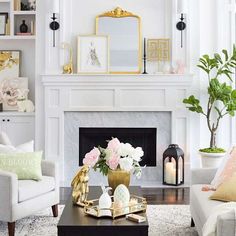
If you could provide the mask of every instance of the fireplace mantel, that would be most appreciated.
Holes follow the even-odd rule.
[[[74,75],[42,75],[42,83],[44,87],[45,115],[45,157],[47,160],[58,161],[60,165],[61,183],[63,186],[64,176],[64,116],[65,112],[70,111],[76,112],[89,111],[116,112],[120,111],[124,112],[141,111],[145,112],[152,111],[171,111],[171,141],[180,145],[185,150],[186,158],[186,162],[188,165],[189,148],[191,140],[189,133],[189,115],[182,102],[185,97],[189,95],[190,88],[192,83],[193,75],[170,75],[166,74],[144,75],[112,75],[108,74],[84,75],[76,74]]]

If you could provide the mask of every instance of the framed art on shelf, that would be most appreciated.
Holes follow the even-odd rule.
[[[108,73],[109,71],[109,38],[108,36],[98,35],[81,35],[83,36],[78,36],[78,45],[77,50],[78,48],[77,59],[77,72],[80,73]]]
[[[6,35],[6,28],[8,17],[8,13],[0,13],[0,35]]]
[[[19,77],[19,78],[4,79],[0,81],[0,92],[1,98],[3,102],[3,110],[5,111],[14,110],[18,110],[18,108],[17,103],[19,94],[23,93],[23,91],[26,91],[28,94],[28,78],[23,77]]]
[[[0,80],[5,79],[7,79],[18,78],[20,74],[20,56],[21,52],[19,51],[13,50],[15,51],[7,50],[0,50]]]

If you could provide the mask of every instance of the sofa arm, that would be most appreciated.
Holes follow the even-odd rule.
[[[236,221],[235,216],[235,211],[234,209],[226,213],[222,214],[217,217],[217,236],[235,236],[235,225]]]
[[[54,162],[47,161],[43,160],[41,165],[42,167],[42,175],[47,176],[54,177],[56,182],[56,186],[59,190],[59,167],[58,163]]]
[[[202,168],[200,169],[192,169],[191,174],[191,184],[210,184],[214,177],[216,173],[217,169],[213,168]]]
[[[0,221],[10,221],[11,219],[11,212],[12,206],[18,203],[18,179],[16,174],[0,170]]]

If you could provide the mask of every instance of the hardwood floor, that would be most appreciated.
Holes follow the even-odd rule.
[[[185,205],[189,204],[189,194],[190,196],[189,188],[143,188],[142,191],[143,196],[147,199],[148,204],[154,205],[169,204],[175,205],[176,204],[181,205],[181,204]],[[64,188],[60,188],[60,204],[64,204],[71,194],[71,188],[66,188],[62,187]]]

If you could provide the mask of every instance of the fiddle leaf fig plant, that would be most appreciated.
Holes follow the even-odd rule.
[[[216,141],[216,133],[220,123],[221,119],[227,115],[234,116],[236,111],[236,90],[228,83],[221,81],[221,77],[225,77],[232,82],[232,76],[235,72],[236,66],[236,49],[235,45],[234,45],[232,54],[230,56],[227,50],[222,50],[222,54],[215,53],[212,58],[208,55],[204,55],[199,59],[199,63],[197,66],[207,74],[208,84],[207,93],[208,91],[208,99],[205,110],[199,100],[193,95],[192,95],[185,99],[183,101],[189,111],[198,113],[206,117],[207,126],[210,132],[210,139],[209,148],[202,149],[199,151],[213,153],[225,152],[225,149],[217,148]]]

